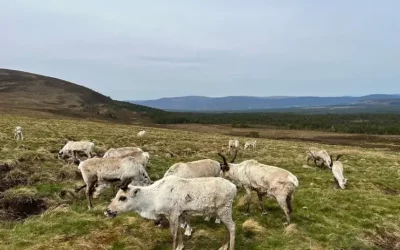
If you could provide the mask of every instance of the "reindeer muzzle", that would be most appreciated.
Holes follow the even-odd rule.
[[[110,218],[112,218],[116,217],[117,213],[116,211],[112,211],[108,209],[107,208],[104,212],[104,215]]]

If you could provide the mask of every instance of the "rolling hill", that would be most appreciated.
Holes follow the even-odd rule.
[[[129,102],[165,110],[178,111],[197,111],[197,112],[212,111],[275,111],[279,109],[286,109],[301,108],[316,107],[318,108],[325,107],[329,109],[336,106],[338,112],[346,109],[346,105],[353,109],[356,108],[357,113],[361,109],[375,107],[384,109],[387,107],[396,106],[400,111],[400,95],[389,95],[376,94],[372,95],[357,97],[346,96],[338,97],[261,97],[237,96],[219,97],[215,98],[199,96],[192,96],[169,98],[163,98],[155,100],[141,101],[131,101]]]
[[[149,114],[158,113],[163,111],[139,105],[114,100],[83,86],[55,78],[25,72],[6,69],[0,69],[0,112],[29,114],[47,116],[51,115],[104,120],[112,120],[120,122],[136,123],[145,121]]]

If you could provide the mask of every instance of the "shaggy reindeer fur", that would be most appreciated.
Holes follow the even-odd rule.
[[[120,148],[110,148],[103,156],[103,158],[115,157],[119,157],[133,153],[138,152],[143,152],[143,150],[138,147],[122,147]]]
[[[221,168],[219,162],[211,159],[202,159],[204,160],[199,160],[185,163],[181,162],[173,165],[168,169],[164,175],[164,177],[172,175],[178,176],[182,178],[188,178],[211,177],[219,177]]]
[[[117,151],[116,152],[103,156],[103,158],[121,158],[131,156],[135,158],[137,162],[143,166],[145,168],[147,168],[150,156],[148,152],[144,152],[140,150],[141,151],[134,151],[134,150],[124,155],[119,154],[125,150],[121,150],[118,154]],[[113,156],[110,156],[111,155]],[[119,156],[116,156],[117,155]]]

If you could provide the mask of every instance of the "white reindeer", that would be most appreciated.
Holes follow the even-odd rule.
[[[250,148],[251,147],[254,151],[256,148],[256,140],[252,140],[254,141],[246,141],[244,147],[245,150]]]
[[[14,139],[18,140],[16,141],[20,140],[24,140],[23,131],[22,133],[22,128],[21,126],[17,126],[14,130]]]
[[[76,156],[77,152],[84,152],[89,159],[90,157],[91,159],[94,148],[94,143],[89,141],[68,141],[64,146],[58,153],[58,158],[60,159],[65,157],[63,156],[72,156],[74,161],[76,160]]]
[[[121,188],[104,213],[107,216],[112,218],[121,213],[133,210],[138,213],[141,217],[153,220],[158,220],[164,216],[170,221],[170,229],[173,241],[172,250],[180,250],[184,249],[182,232],[179,226],[182,221],[184,216],[193,216],[217,214],[228,230],[223,245],[220,250],[234,249],[235,241],[235,224],[232,218],[232,206],[236,193],[236,186],[230,182],[219,177],[213,177],[186,179],[175,176],[167,176],[146,187],[139,187],[131,185]]]
[[[229,145],[229,153],[230,155],[232,150],[237,150],[239,147],[239,141],[235,139],[233,140],[229,140],[228,147]]]
[[[336,183],[341,189],[345,189],[345,187],[347,184],[347,180],[348,179],[344,178],[343,171],[343,165],[339,160],[340,157],[344,155],[340,154],[339,154],[336,159],[337,160],[333,161],[332,169],[332,173],[334,177],[334,179]]]
[[[137,137],[144,137],[144,136],[146,133],[146,131],[144,130],[140,130],[142,131],[138,132]]]

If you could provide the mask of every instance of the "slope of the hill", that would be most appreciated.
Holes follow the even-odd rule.
[[[85,118],[105,120],[114,120],[120,122],[136,122],[146,120],[147,114],[151,114],[163,111],[143,106],[117,101],[85,87],[69,82],[55,78],[14,70],[0,69],[0,111],[10,113],[14,113],[52,115],[56,115],[80,118]]]

